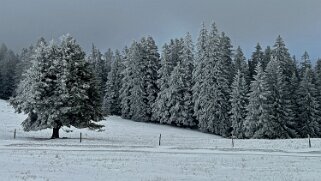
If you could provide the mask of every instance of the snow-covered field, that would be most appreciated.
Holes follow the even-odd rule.
[[[170,126],[135,122],[115,117],[110,117],[102,123],[106,126],[105,131],[101,132],[63,128],[65,130],[74,130],[68,133],[61,130],[61,136],[65,139],[53,140],[48,139],[51,135],[51,130],[46,130],[35,132],[23,132],[20,125],[25,116],[14,113],[12,108],[4,101],[0,100],[0,180],[6,181],[13,180],[75,180],[79,181],[98,180],[148,180],[152,181],[179,180],[234,180],[238,181],[247,180],[321,180],[321,139],[311,139],[313,148],[308,148],[308,139],[278,140],[235,140],[235,147],[232,148],[231,139],[224,139],[214,135],[201,133],[193,130],[175,128]],[[157,146],[160,132],[162,135],[161,146]],[[79,135],[81,131],[83,135],[83,141],[79,143]],[[13,139],[14,128],[17,130],[17,139]]]

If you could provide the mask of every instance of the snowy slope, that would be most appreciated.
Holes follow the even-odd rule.
[[[62,129],[74,131],[69,133],[61,131],[61,136],[67,139],[52,140],[46,139],[51,136],[51,130],[46,130],[35,132],[23,132],[20,125],[25,116],[14,113],[11,107],[4,101],[0,100],[0,180],[128,180],[153,180],[157,181],[170,180],[319,180],[321,167],[321,139],[312,139],[312,148],[308,148],[307,139],[280,140],[235,140],[235,147],[232,148],[230,139],[224,139],[214,135],[202,133],[192,130],[176,128],[170,126],[135,122],[115,117],[109,117],[101,123],[106,126],[104,132],[95,132],[84,129],[80,130],[69,128]],[[83,142],[79,144],[79,135],[81,131],[84,137]],[[158,139],[160,132],[162,136],[162,144],[158,147]],[[17,129],[17,139],[13,139],[13,129]]]

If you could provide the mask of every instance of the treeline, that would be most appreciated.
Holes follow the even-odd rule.
[[[184,38],[174,39],[164,45],[160,56],[156,45],[151,37],[147,37],[138,42],[133,42],[129,48],[125,48],[121,54],[116,50],[111,66],[111,70],[108,74],[103,107],[107,115],[119,115],[127,119],[173,125],[181,127],[196,128],[204,132],[208,132],[227,137],[233,135],[239,138],[266,138],[270,139],[307,137],[308,133],[312,137],[321,137],[321,60],[317,60],[315,68],[311,63],[307,51],[303,55],[299,64],[295,57],[291,56],[282,38],[278,36],[273,47],[267,46],[264,51],[259,43],[248,62],[239,46],[234,52],[230,39],[224,32],[220,33],[214,23],[209,30],[203,25],[198,36],[195,51],[191,36],[187,34]]]
[[[130,47],[125,47],[122,51],[109,49],[104,55],[93,45],[91,52],[86,59],[90,64],[95,75],[101,99],[104,115],[118,115],[124,118],[136,121],[153,122],[197,129],[226,137],[233,135],[239,138],[290,138],[307,137],[308,133],[312,137],[321,137],[321,59],[317,61],[315,66],[312,66],[307,51],[302,56],[300,62],[291,56],[282,38],[278,36],[273,47],[267,46],[264,51],[258,43],[250,59],[246,59],[240,47],[234,50],[230,39],[224,32],[220,33],[213,23],[209,29],[203,25],[200,31],[195,48],[190,33],[183,38],[172,39],[161,48],[161,55],[152,37],[145,37],[138,41],[134,41]],[[1,82],[15,90],[14,84],[20,80],[21,74],[32,64],[27,60],[34,54],[32,46],[17,57],[11,62],[16,62],[9,74],[16,80],[5,83],[5,79],[1,78]],[[1,68],[1,77],[5,77],[8,68],[4,68],[4,72]],[[1,49],[0,63],[5,62],[3,58]],[[13,95],[12,90],[9,95],[5,99]]]

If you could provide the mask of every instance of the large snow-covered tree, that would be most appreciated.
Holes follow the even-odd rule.
[[[170,123],[185,127],[194,127],[197,125],[193,116],[192,88],[193,84],[192,76],[194,59],[193,50],[194,50],[191,36],[188,33],[185,38],[180,60],[177,65],[174,69],[170,77],[169,86],[168,90],[170,95],[169,100],[169,105],[171,106],[169,111],[170,115],[169,119]]]
[[[170,117],[170,113],[169,111],[171,107],[170,99],[171,93],[169,88],[170,84],[170,78],[174,69],[177,65],[182,60],[183,46],[184,42],[182,38],[180,39],[173,39],[167,44],[163,46],[160,69],[158,71],[158,78],[157,83],[159,90],[157,97],[154,104],[152,105],[153,107],[152,121],[161,122],[159,123],[166,124],[171,124]]]
[[[131,68],[132,70],[129,82],[130,87],[130,93],[129,97],[130,103],[129,105],[131,118],[135,121],[149,121],[149,119],[147,111],[148,110],[147,97],[145,90],[144,78],[145,78],[144,74],[146,70],[146,60],[145,63],[143,57],[142,52],[142,48],[141,44],[137,42],[133,42],[130,48],[129,57],[131,64]]]
[[[142,38],[141,42],[133,42],[129,51],[128,56],[128,60],[125,62],[124,79],[129,82],[123,84],[121,91],[121,104],[125,106],[122,108],[123,116],[125,112],[128,117],[136,121],[151,121],[152,113],[152,107],[156,99],[159,89],[157,83],[158,76],[157,74],[160,64],[159,59],[159,55],[157,51],[157,46],[151,36],[146,38]]]
[[[169,99],[169,81],[173,68],[173,63],[170,58],[171,50],[169,46],[170,45],[165,44],[163,47],[161,59],[161,67],[158,71],[158,75],[159,79],[157,81],[159,89],[159,92],[156,99],[152,109],[153,110],[152,121],[157,122],[164,123],[168,123],[170,117],[169,108],[170,110]]]
[[[208,61],[208,31],[203,22],[203,24],[198,37],[196,47],[197,47],[195,61],[194,65],[193,78],[194,85],[192,89],[193,93],[194,111],[194,115],[198,121],[199,122],[198,126],[201,131],[207,131],[207,123],[204,110],[205,102],[202,101],[203,97],[200,97],[201,93],[202,90],[206,88],[205,86],[204,88],[204,78],[205,74],[204,69]]]
[[[248,86],[243,73],[239,70],[238,70],[235,76],[234,80],[232,84],[232,89],[230,101],[231,103],[231,110],[230,112],[231,116],[230,116],[232,128],[233,128],[232,134],[238,138],[244,138],[244,129],[243,127],[246,116],[246,107],[248,103],[248,99],[247,95],[248,91]]]
[[[52,42],[48,46],[43,43],[36,49],[32,60],[33,64],[26,74],[25,79],[21,81],[15,98],[11,99],[11,103],[17,111],[26,113],[28,116],[22,124],[25,131],[34,131],[49,128],[53,128],[52,138],[59,138],[59,129],[63,126],[81,128],[90,128],[95,129],[103,127],[95,123],[102,119],[100,100],[95,77],[89,65],[85,60],[85,54],[80,47],[71,36],[67,35],[62,37],[60,46]]]
[[[146,37],[148,38],[142,38],[141,43],[141,55],[143,68],[142,70],[144,81],[143,83],[144,95],[142,96],[146,96],[143,101],[147,103],[145,112],[146,110],[147,121],[151,121],[152,113],[152,107],[156,99],[159,89],[157,82],[158,76],[158,71],[160,67],[160,56],[158,52],[158,49],[154,40],[151,36]]]
[[[227,45],[223,46],[226,42],[226,37],[220,37],[215,24],[213,22],[210,33],[207,35],[205,27],[202,28],[198,41],[198,49],[196,65],[194,75],[195,86],[193,87],[195,104],[194,109],[195,115],[199,123],[200,130],[212,132],[212,133],[224,136],[228,136],[228,131],[230,125],[228,111],[229,113],[229,80],[227,70],[229,63],[227,59],[228,51],[223,47],[228,47]]]
[[[297,137],[297,134],[295,130],[296,127],[295,122],[295,114],[292,109],[291,99],[289,89],[290,84],[286,81],[280,65],[280,62],[276,61],[277,60],[273,58],[268,64],[266,70],[268,89],[270,93],[268,97],[269,109],[269,120],[268,129],[265,133],[264,137],[271,138],[290,138]]]
[[[265,138],[265,132],[270,128],[268,128],[269,114],[268,109],[269,111],[268,97],[270,94],[266,80],[266,76],[262,68],[260,63],[258,63],[256,67],[256,73],[250,87],[250,91],[248,95],[249,97],[249,103],[246,110],[247,110],[247,115],[244,124],[244,128],[245,132],[244,133],[247,138]]]

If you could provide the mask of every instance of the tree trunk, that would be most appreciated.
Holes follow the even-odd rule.
[[[53,128],[53,131],[51,139],[54,139],[59,138],[59,131],[60,127],[56,128]]]

